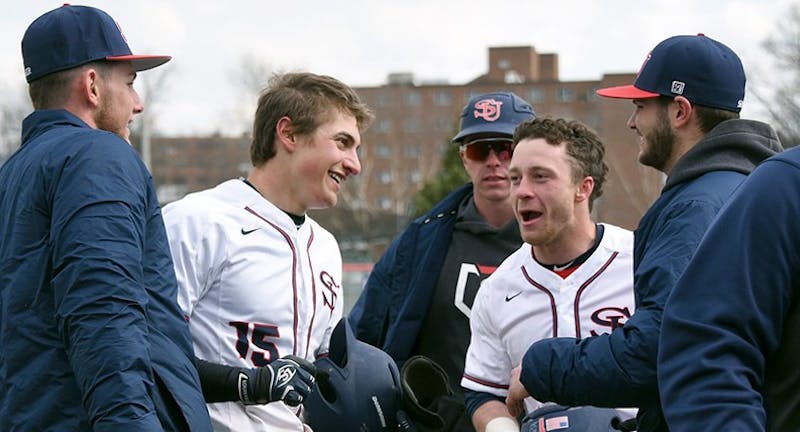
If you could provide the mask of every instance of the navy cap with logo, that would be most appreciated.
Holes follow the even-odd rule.
[[[517,126],[525,120],[535,117],[535,112],[530,104],[512,92],[493,92],[473,96],[468,102],[461,115],[460,122],[460,130],[453,140],[458,143],[468,136],[478,134],[500,134],[512,137]]]
[[[69,69],[97,60],[118,61],[130,61],[136,71],[146,70],[160,65],[170,60],[171,56],[159,55],[134,55],[118,25],[106,12],[92,7],[66,5],[45,13],[30,24],[22,39],[22,52],[26,78],[29,83],[51,73]]]
[[[670,97],[683,96],[695,104],[736,112],[740,112],[744,98],[746,78],[742,64],[738,56],[727,46],[702,34],[694,36],[688,35],[670,37],[657,45],[647,57],[633,85],[606,88],[597,90],[598,95],[612,98],[641,99],[656,97],[662,95]]]

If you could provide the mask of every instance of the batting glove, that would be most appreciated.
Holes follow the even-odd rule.
[[[300,405],[312,390],[315,381],[316,367],[309,362],[297,356],[291,355],[278,359],[263,367],[240,371],[238,386],[240,399],[245,405],[264,404],[272,402],[281,401],[292,407]]]

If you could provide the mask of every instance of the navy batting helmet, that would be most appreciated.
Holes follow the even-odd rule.
[[[618,431],[622,422],[618,410],[610,408],[599,408],[590,406],[574,407],[567,407],[559,405],[546,405],[527,415],[523,420],[521,432],[543,432],[555,430],[566,432],[601,432]]]
[[[397,413],[401,406],[401,389],[398,369],[393,359],[383,351],[356,339],[346,318],[342,318],[331,334],[329,356],[316,360],[315,365],[324,375],[317,380],[316,388],[304,401],[304,420],[316,432],[328,432],[355,431],[366,432],[395,430],[397,426]]]
[[[535,117],[535,112],[530,104],[512,92],[495,92],[477,95],[471,98],[465,107],[460,118],[460,132],[453,138],[453,142],[460,142],[467,136],[476,134],[493,133],[513,136],[516,127],[525,120]]]

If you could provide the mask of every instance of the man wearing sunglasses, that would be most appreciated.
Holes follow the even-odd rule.
[[[448,195],[429,212],[411,223],[408,228],[395,239],[373,270],[360,297],[349,316],[358,338],[383,349],[401,364],[414,355],[425,355],[442,366],[455,393],[452,397],[437,401],[436,411],[443,419],[446,431],[473,431],[470,419],[466,413],[459,385],[463,371],[465,354],[470,340],[469,318],[471,307],[481,281],[490,275],[505,258],[522,244],[513,209],[508,201],[510,186],[508,168],[512,153],[512,139],[515,128],[524,121],[536,117],[531,105],[511,92],[494,92],[471,97],[461,115],[460,132],[453,138],[471,182]]]

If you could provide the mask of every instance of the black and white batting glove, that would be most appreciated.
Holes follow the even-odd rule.
[[[245,369],[240,372],[238,380],[238,387],[240,399],[245,405],[264,404],[272,402],[281,401],[292,407],[300,405],[312,390],[315,381],[316,367],[306,360],[296,356],[291,355],[278,359],[263,367],[254,369]]]

